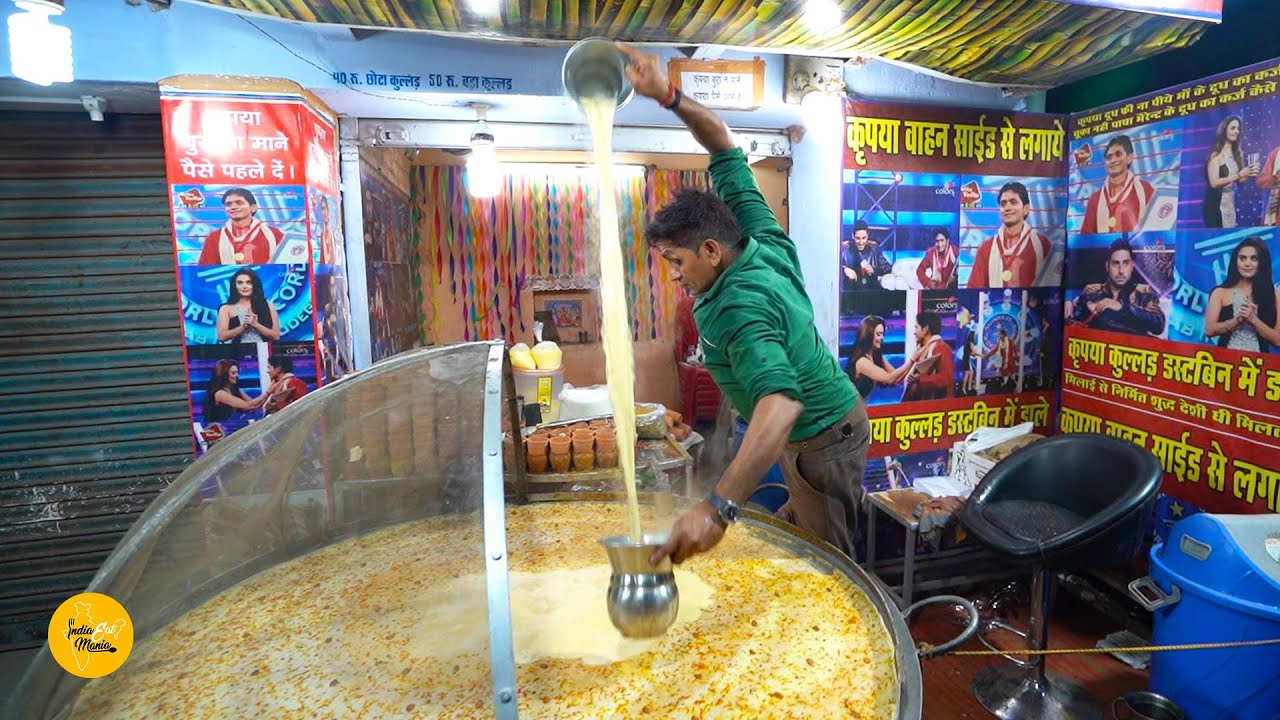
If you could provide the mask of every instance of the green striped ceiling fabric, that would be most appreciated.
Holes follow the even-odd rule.
[[[806,0],[501,0],[497,16],[477,14],[471,0],[195,0],[203,3],[294,21],[557,41],[574,41],[595,35],[629,41],[696,45],[707,44],[838,57],[873,56],[906,63],[973,81],[1006,85],[1053,87],[1196,41],[1206,24],[1132,12],[1093,8],[1055,0],[836,0],[843,22],[815,30],[805,21]]]

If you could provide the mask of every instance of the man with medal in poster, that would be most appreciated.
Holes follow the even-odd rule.
[[[1091,194],[1086,207],[1081,234],[1112,233],[1130,233],[1139,230],[1156,190],[1150,183],[1138,177],[1131,169],[1134,159],[1134,147],[1131,139],[1126,135],[1120,134],[1111,139],[1106,146],[1105,155],[1106,178],[1103,187]]]
[[[222,195],[222,203],[229,219],[224,226],[210,233],[205,240],[197,265],[261,265],[273,262],[273,257],[284,239],[284,235],[281,231],[262,222],[255,217],[259,209],[256,199],[250,190],[243,188],[231,188]]]
[[[1031,210],[1028,190],[1021,182],[1009,182],[1002,186],[998,194],[1001,224],[993,237],[985,241],[978,249],[968,283],[968,288],[1022,288],[1036,286],[1051,254],[1051,244],[1045,237],[1033,229],[1027,221]]]

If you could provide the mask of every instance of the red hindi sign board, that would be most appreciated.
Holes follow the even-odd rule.
[[[1065,432],[1099,432],[1128,440],[1152,450],[1166,470],[1165,492],[1210,512],[1280,512],[1280,435],[1280,357],[1196,346],[1152,338],[1126,336],[1076,326],[1068,327],[1064,350],[1060,431]]]
[[[242,101],[218,99],[166,98],[162,101],[162,112],[166,118],[166,157],[168,177],[172,183],[265,184],[301,184],[305,182],[304,162],[305,152],[300,142],[299,102]]]

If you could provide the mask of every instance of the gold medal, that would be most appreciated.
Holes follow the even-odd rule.
[[[1012,272],[1009,270],[1005,270],[1002,274],[1002,278],[1005,283],[1009,282],[1012,278]]]
[[[1113,229],[1117,226],[1117,222],[1116,218],[1112,217],[1108,219],[1108,226]]]
[[[235,262],[239,263],[243,262],[245,257],[243,253],[237,252],[234,256]]]

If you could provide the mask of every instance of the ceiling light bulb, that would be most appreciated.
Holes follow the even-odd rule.
[[[9,16],[8,25],[11,69],[15,76],[39,85],[48,86],[55,82],[69,82],[73,81],[72,42],[70,28],[50,23],[50,17],[60,15],[63,10],[62,3],[51,0],[14,0],[19,12]]]
[[[843,13],[835,0],[807,0],[804,7],[802,21],[810,30],[824,37],[829,34],[837,31],[844,21]]]
[[[485,137],[478,134],[472,137],[470,155],[467,162],[467,185],[469,193],[474,197],[489,198],[496,196],[500,190],[503,171],[496,154],[496,148],[491,136]]]

